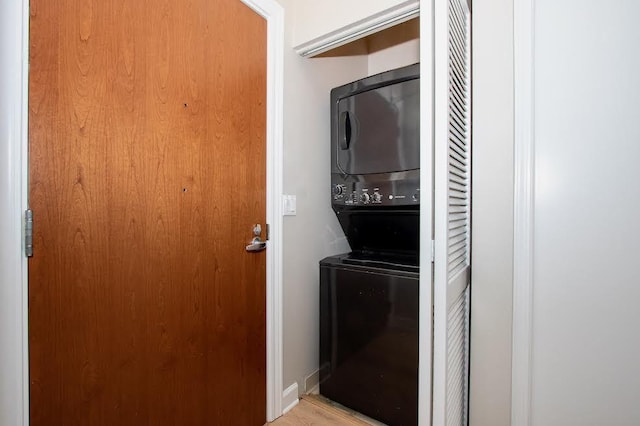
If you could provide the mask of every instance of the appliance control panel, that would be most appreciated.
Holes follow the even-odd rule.
[[[420,205],[420,193],[419,182],[412,180],[389,181],[383,182],[354,182],[336,183],[332,184],[332,204],[350,206],[395,206]]]

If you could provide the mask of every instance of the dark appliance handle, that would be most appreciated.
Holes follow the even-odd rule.
[[[339,135],[339,143],[341,150],[348,150],[352,139],[352,132],[353,130],[350,115],[348,111],[344,111],[340,114]]]

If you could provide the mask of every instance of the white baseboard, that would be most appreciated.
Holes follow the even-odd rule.
[[[316,370],[305,378],[305,383],[304,394],[319,394],[319,370]]]
[[[289,411],[299,403],[298,394],[298,385],[296,381],[293,384],[286,388],[283,392],[282,398],[283,414],[287,413]]]

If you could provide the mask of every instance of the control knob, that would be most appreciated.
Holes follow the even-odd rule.
[[[333,192],[335,196],[339,196],[343,195],[344,189],[345,188],[341,185],[335,185],[333,189]]]
[[[369,194],[367,193],[362,193],[361,197],[360,198],[362,203],[367,204],[370,202],[370,198],[371,198]]]
[[[373,197],[373,202],[376,203],[380,203],[382,199],[382,195],[378,192],[374,192]]]

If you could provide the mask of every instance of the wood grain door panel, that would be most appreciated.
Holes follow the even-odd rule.
[[[29,111],[30,164],[30,206],[34,212],[34,257],[29,260],[29,317],[31,425],[262,425],[266,419],[265,253],[248,253],[243,249],[251,237],[252,224],[265,222],[266,22],[238,0],[146,1],[120,0],[31,0]]]

